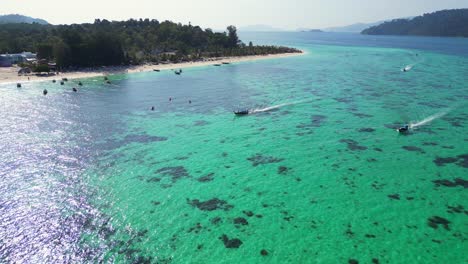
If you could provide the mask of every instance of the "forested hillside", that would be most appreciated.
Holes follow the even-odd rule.
[[[208,29],[203,29],[198,26],[177,24],[169,21],[160,22],[156,20],[131,20],[125,21],[117,21],[97,20],[92,24],[59,25],[21,24],[6,24],[0,25],[0,53],[15,53],[25,51],[37,52],[39,58],[56,61],[59,67],[68,67],[72,66],[83,67],[109,65],[136,64],[147,62],[160,62],[168,60],[172,62],[186,61],[209,57],[253,55],[298,52],[298,50],[285,47],[263,46],[246,45],[239,40],[235,26],[229,26],[226,32],[218,33]]]
[[[412,19],[399,19],[384,23],[377,26],[371,27],[363,31],[362,34],[375,35],[407,35],[430,36],[459,37],[468,37],[468,9],[457,9],[453,10],[445,10],[416,17]]]

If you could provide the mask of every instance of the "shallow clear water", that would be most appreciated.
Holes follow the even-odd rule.
[[[296,57],[187,69],[178,77],[170,71],[111,76],[112,85],[104,85],[101,78],[85,79],[77,94],[70,89],[77,84],[25,83],[21,89],[0,84],[0,162],[0,261],[5,262],[52,262],[253,263],[347,263],[351,258],[365,263],[466,263],[467,214],[468,121],[468,61],[458,39],[444,39],[444,50],[430,48],[431,38],[384,39],[376,45],[372,38],[335,34],[339,44],[299,33],[294,36],[270,34],[242,37],[260,43],[288,44],[304,49],[308,54]],[[446,114],[414,129],[405,136],[394,130],[402,124],[418,122],[438,113]],[[259,112],[243,117],[234,117],[232,110],[246,107]],[[414,65],[409,72],[401,72],[406,65]],[[45,87],[50,93],[42,96]]]

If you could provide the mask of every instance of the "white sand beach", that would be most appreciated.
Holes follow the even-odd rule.
[[[19,67],[14,67],[0,68],[0,84],[11,83],[21,83],[39,81],[50,81],[54,79],[58,80],[62,78],[75,79],[86,78],[109,75],[126,73],[147,72],[157,70],[166,70],[215,65],[223,62],[228,63],[233,63],[265,59],[282,58],[303,55],[304,52],[300,53],[291,53],[268,55],[247,56],[237,57],[228,57],[212,58],[208,60],[196,62],[190,62],[154,65],[149,64],[134,66],[115,66],[103,67],[87,70],[74,71],[66,72],[62,72],[57,75],[47,76],[37,76],[34,74],[18,76]]]

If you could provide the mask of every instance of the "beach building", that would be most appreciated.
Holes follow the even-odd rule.
[[[0,54],[0,66],[3,67],[9,67],[13,65],[11,64],[16,64],[24,62],[33,62],[37,60],[37,57],[35,53],[29,52],[21,52],[23,53],[13,54]]]
[[[12,65],[10,58],[2,54],[1,56],[0,54],[0,67],[11,67]]]

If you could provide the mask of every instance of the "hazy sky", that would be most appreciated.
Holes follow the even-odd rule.
[[[95,18],[105,18],[109,20],[124,20],[130,18],[154,18],[160,20],[170,20],[183,23],[192,22],[192,24],[215,29],[221,29],[230,24],[238,26],[264,24],[287,29],[294,29],[302,27],[315,28],[323,28],[331,26],[339,26],[362,22],[373,22],[393,18],[413,16],[442,9],[463,8],[468,8],[468,0],[287,0],[160,0],[20,0],[0,0],[0,14],[17,13],[44,19],[53,24],[64,24],[88,22],[93,22]]]

